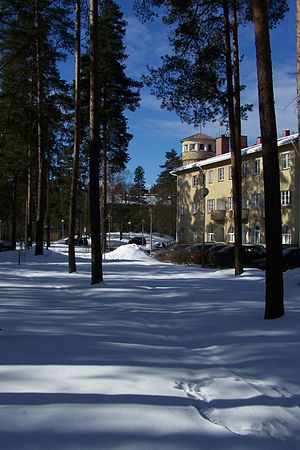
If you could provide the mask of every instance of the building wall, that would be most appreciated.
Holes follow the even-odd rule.
[[[234,238],[233,231],[232,186],[230,159],[225,159],[221,161],[213,161],[217,158],[207,160],[198,167],[191,168],[178,173],[178,203],[177,226],[177,240],[183,242],[201,242],[203,237],[203,226],[205,218],[205,241],[211,240],[228,242],[232,242]],[[242,207],[243,221],[242,230],[244,243],[265,242],[264,217],[263,163],[261,152],[256,152],[242,157],[242,191],[243,203]],[[279,147],[279,157],[281,173],[281,191],[286,191],[282,196],[287,205],[282,205],[282,221],[284,228],[284,243],[288,244],[299,245],[299,182],[298,177],[299,169],[295,151],[293,144],[289,144]],[[205,212],[203,215],[203,198],[200,191],[203,186],[203,171],[205,175],[205,185],[209,192],[205,200]],[[288,202],[291,194],[291,204]]]

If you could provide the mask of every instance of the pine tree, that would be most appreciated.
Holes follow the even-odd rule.
[[[134,202],[139,206],[143,203],[143,194],[144,196],[146,190],[145,181],[145,171],[142,166],[137,166],[134,172],[134,178],[130,193]]]
[[[268,0],[252,0],[253,19],[254,23],[257,67],[258,83],[259,110],[262,141],[263,167],[265,200],[265,234],[267,255],[266,264],[266,288],[265,319],[274,319],[284,315],[283,287],[282,258],[282,235],[280,192],[280,177],[278,155],[275,112],[272,73],[271,47],[270,44],[268,10]]]

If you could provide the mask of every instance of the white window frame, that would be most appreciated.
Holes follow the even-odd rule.
[[[233,179],[232,178],[232,167],[231,164],[228,168],[228,172],[229,180]]]
[[[257,208],[261,207],[262,202],[261,199],[261,193],[255,193],[251,195],[251,205],[253,208]]]
[[[282,244],[290,244],[292,243],[292,239],[291,228],[289,226],[285,225],[282,228]]]
[[[241,168],[241,175],[242,177],[246,177],[248,174],[248,162],[244,161],[243,163],[242,161]]]
[[[229,226],[228,233],[228,242],[230,243],[234,243],[235,241],[235,237],[234,228],[232,225],[230,228]]]
[[[198,186],[198,182],[199,180],[198,175],[193,175],[192,178],[192,185],[193,187],[197,187]]]
[[[213,199],[208,199],[207,202],[207,212],[210,212],[214,210],[215,208],[215,200]]]
[[[192,214],[197,214],[198,210],[198,204],[195,202],[193,202],[192,205]]]
[[[212,169],[208,171],[208,183],[211,184],[213,183],[214,176],[214,172]]]
[[[179,206],[179,213],[180,215],[184,215],[185,211],[185,208],[183,203],[180,203]]]
[[[286,206],[291,206],[291,200],[292,202],[291,195],[291,190],[283,190],[285,191],[281,191],[281,206],[285,207]]]
[[[218,181],[221,182],[225,180],[225,172],[224,167],[220,168],[218,170]]]
[[[259,175],[260,173],[260,161],[259,159],[255,159],[253,162],[253,175]]]
[[[229,210],[233,210],[233,197],[231,196],[232,197],[228,197],[227,200],[227,207]]]
[[[178,235],[179,240],[180,242],[184,241],[184,229],[182,228],[180,228]]]
[[[288,153],[283,153],[282,156],[282,169],[289,169],[290,167],[290,152],[286,152]]]
[[[189,151],[196,151],[196,144],[189,144]]]
[[[223,198],[217,198],[217,200],[216,209],[220,211],[224,211],[226,210],[226,206],[225,199]]]
[[[197,241],[197,231],[195,227],[194,226],[191,230],[191,238],[193,242]]]

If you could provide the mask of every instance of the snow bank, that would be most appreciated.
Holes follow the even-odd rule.
[[[127,244],[119,247],[115,250],[105,254],[104,256],[105,260],[148,260],[148,262],[151,258],[142,248],[135,244]]]

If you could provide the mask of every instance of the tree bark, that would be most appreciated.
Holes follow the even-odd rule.
[[[77,202],[79,167],[80,139],[81,113],[80,102],[81,104],[81,93],[80,70],[81,48],[81,0],[76,0],[76,43],[75,66],[75,112],[74,135],[73,165],[71,185],[69,221],[69,231],[68,242],[69,252],[68,256],[69,272],[70,273],[76,272],[75,243],[74,241],[76,222]]]
[[[92,273],[91,280],[91,284],[96,284],[103,281],[102,266],[101,241],[100,224],[100,201],[99,178],[100,160],[99,156],[100,148],[100,134],[99,111],[98,66],[98,0],[90,0],[90,131],[89,154],[90,191],[90,209],[91,231],[91,269]]]
[[[35,29],[36,27],[36,80],[37,94],[36,98],[37,106],[37,143],[38,165],[38,175],[37,198],[36,229],[36,242],[35,255],[43,255],[44,226],[45,206],[45,157],[43,133],[42,100],[43,97],[42,92],[42,75],[41,60],[40,13],[40,4],[39,0],[36,0],[35,4],[36,8]]]
[[[255,35],[258,85],[259,110],[262,145],[265,203],[265,237],[267,254],[266,263],[266,287],[265,310],[265,319],[273,319],[281,317],[284,313],[283,288],[282,257],[282,232],[281,213],[280,190],[280,176],[278,154],[274,100],[272,72],[272,66],[268,16],[268,0],[252,0],[252,5]]]
[[[231,53],[230,24],[229,17],[228,2],[225,0],[223,2],[224,23],[226,58],[226,69],[227,89],[228,107],[231,149],[232,184],[234,217],[235,245],[235,275],[238,276],[243,272],[241,253],[242,249],[242,242],[241,223],[242,219],[241,208],[241,184],[240,169],[241,163],[240,146],[241,148],[240,139],[240,119],[236,114],[238,110],[239,99],[236,98],[237,90],[239,91],[239,86],[235,86],[235,93],[233,89],[233,79]],[[236,78],[239,74],[237,65],[239,61],[235,59],[235,80],[238,85],[240,85]],[[237,54],[237,34],[236,32],[235,41],[235,51]],[[235,107],[233,100],[235,97]]]

